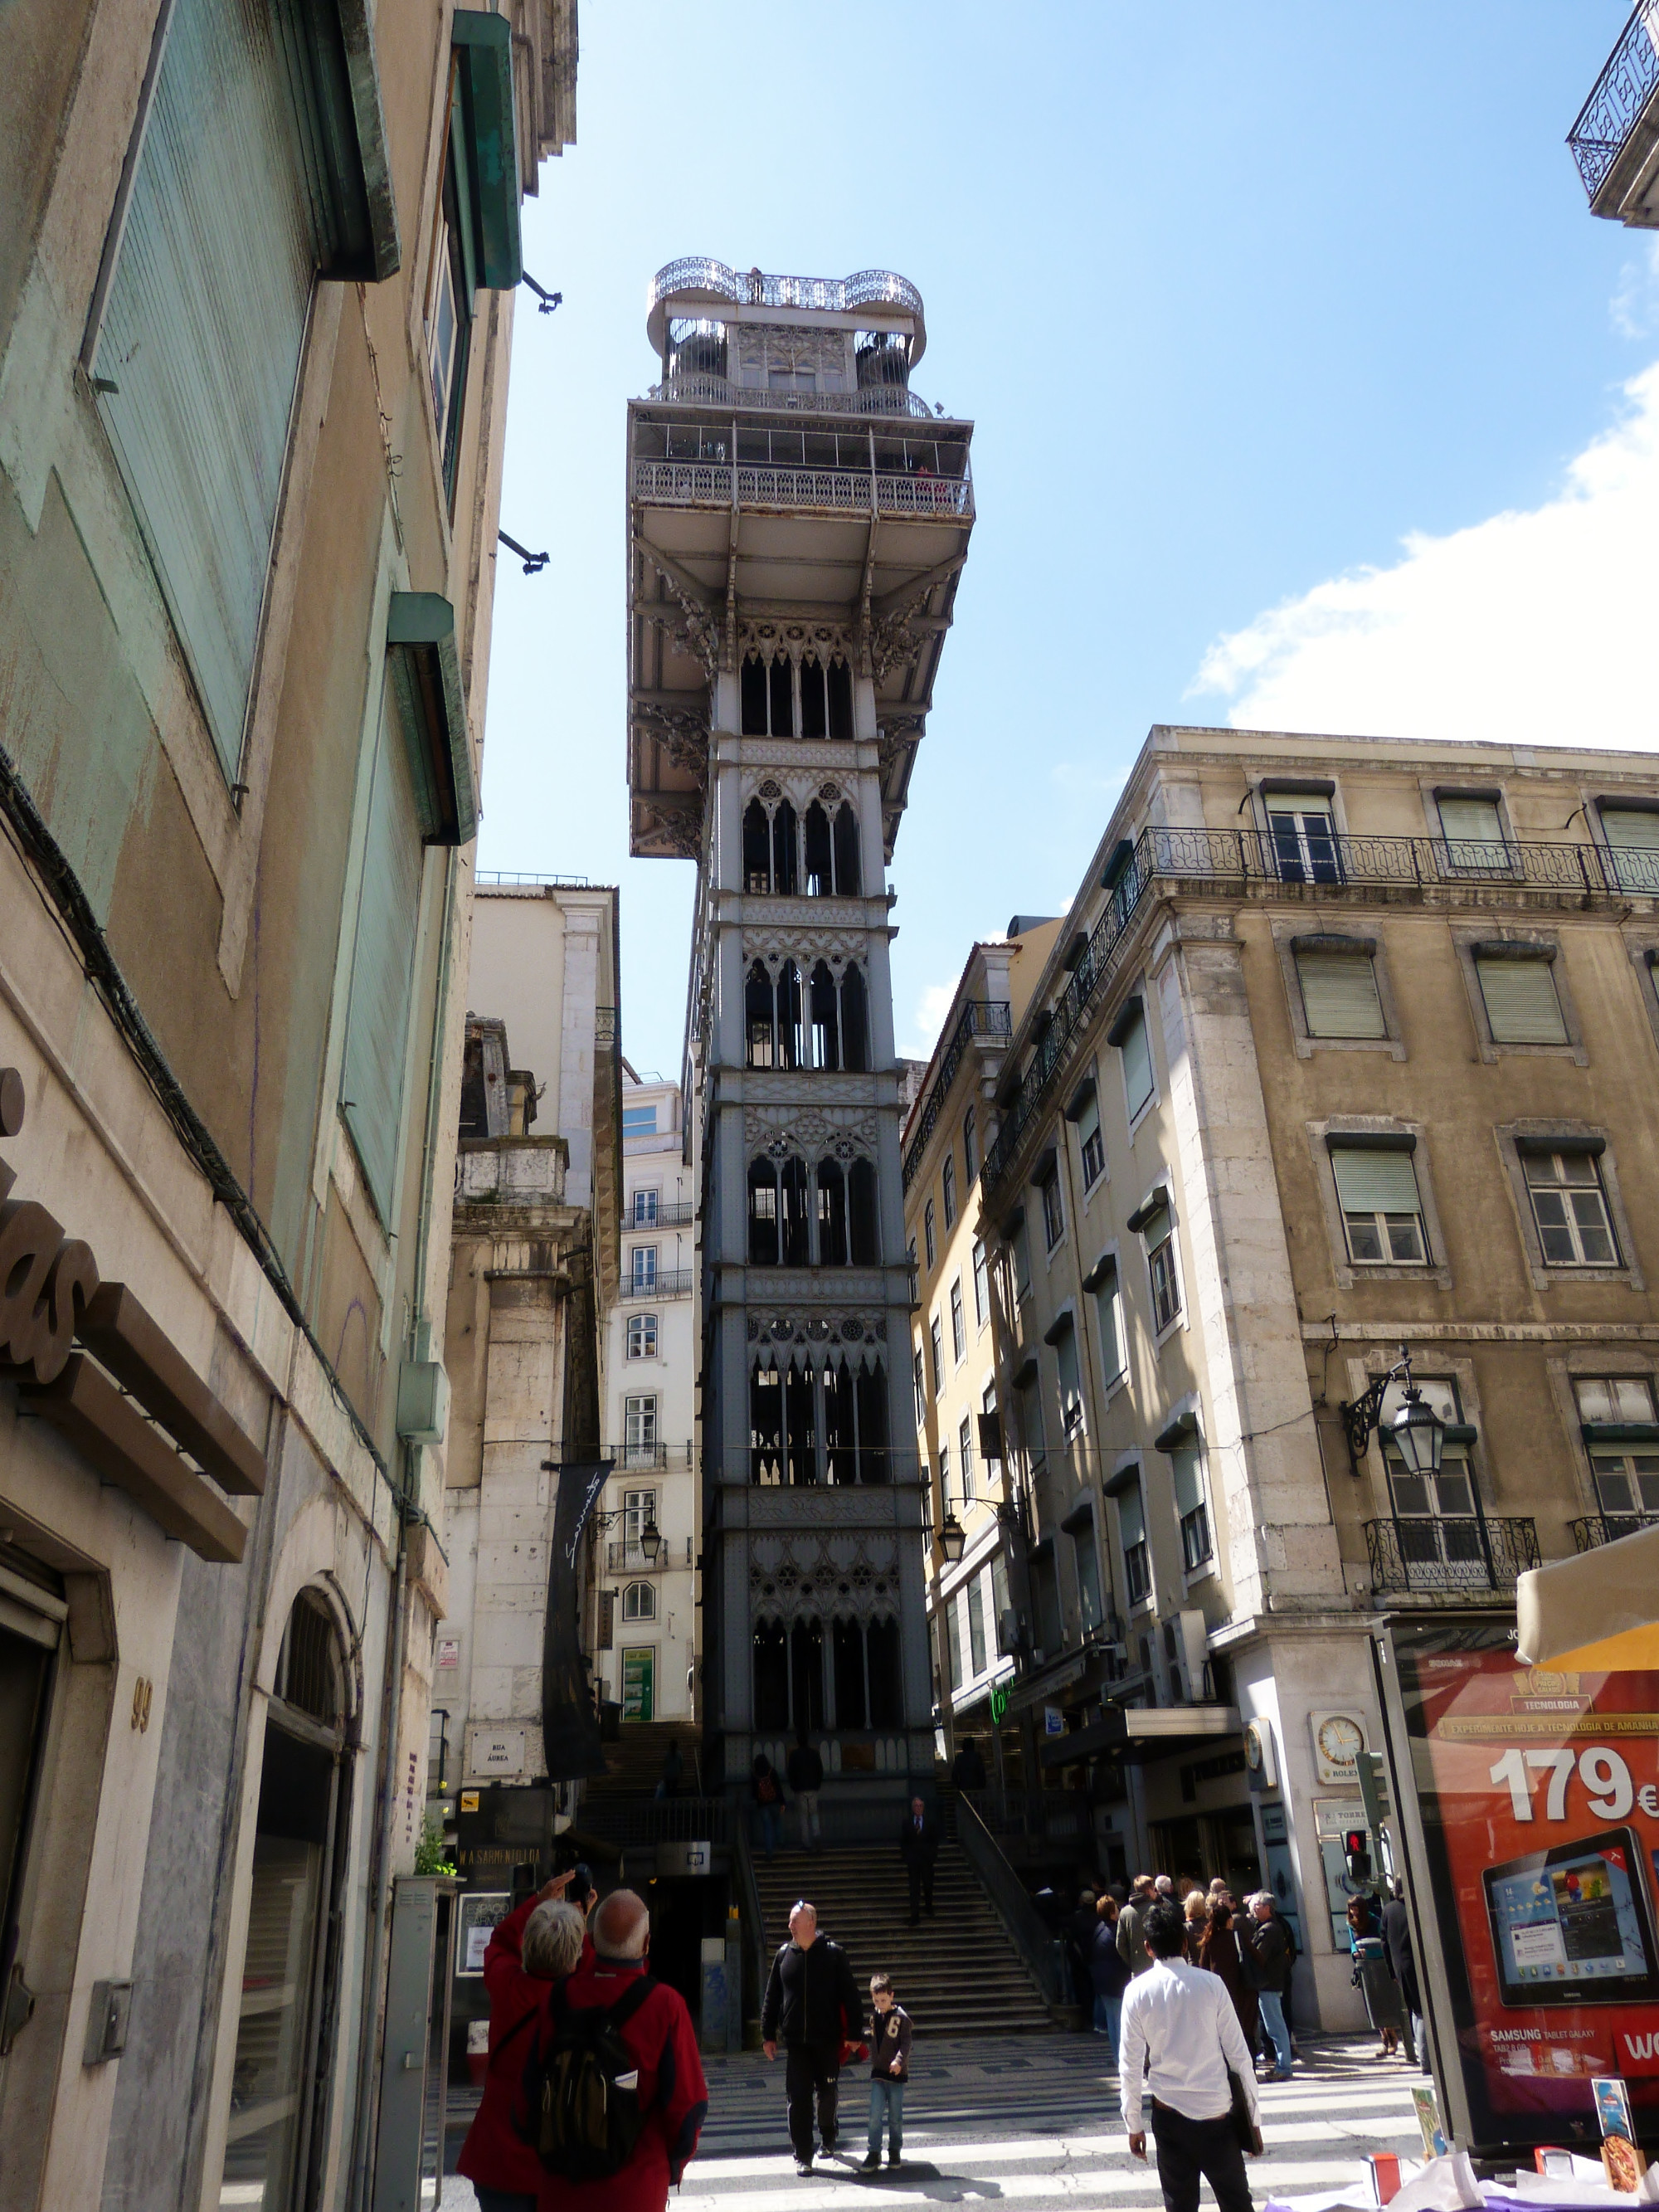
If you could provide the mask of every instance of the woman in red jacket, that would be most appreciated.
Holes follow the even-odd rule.
[[[515,2130],[512,2118],[527,2057],[557,1983],[565,1980],[591,1952],[582,1913],[561,1899],[573,1876],[568,1873],[551,1881],[496,1926],[486,1951],[482,1973],[490,2003],[489,2063],[483,2096],[458,2160],[458,2171],[473,2182],[481,2212],[534,2212],[544,2177],[538,2154]]]

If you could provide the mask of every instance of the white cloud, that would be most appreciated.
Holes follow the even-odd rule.
[[[923,988],[912,1016],[912,1042],[901,1043],[899,1048],[902,1057],[926,1060],[930,1058],[955,994],[956,980],[927,985]]]
[[[1648,749],[1659,744],[1655,703],[1654,550],[1659,530],[1659,363],[1628,383],[1621,420],[1571,461],[1560,494],[1534,510],[1504,513],[1443,538],[1412,534],[1394,566],[1352,571],[1264,613],[1210,647],[1188,695],[1222,694],[1231,726],[1307,732]]]
[[[1618,334],[1634,340],[1650,335],[1659,325],[1659,238],[1648,240],[1642,256],[1625,263],[1610,303],[1610,319]]]

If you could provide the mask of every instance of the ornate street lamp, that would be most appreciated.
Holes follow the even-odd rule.
[[[938,1532],[937,1540],[941,1553],[947,1565],[959,1563],[965,1547],[965,1531],[956,1517],[952,1510],[947,1505],[944,1520]]]
[[[647,1566],[655,1566],[663,1547],[663,1539],[655,1522],[652,1520],[646,1522],[640,1534],[640,1547],[644,1555]]]
[[[1411,1380],[1411,1349],[1402,1343],[1400,1359],[1385,1373],[1377,1376],[1361,1397],[1340,1406],[1352,1474],[1358,1478],[1370,1435],[1381,1428],[1381,1405],[1390,1384],[1403,1378],[1405,1388],[1401,1407],[1388,1426],[1407,1474],[1425,1476],[1438,1474],[1442,1465],[1446,1425]]]

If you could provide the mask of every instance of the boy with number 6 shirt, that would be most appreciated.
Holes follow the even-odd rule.
[[[872,1977],[870,1986],[873,2017],[870,2038],[872,2076],[867,2154],[862,2164],[865,2171],[879,2167],[883,2117],[887,2122],[890,2169],[902,2165],[903,2087],[908,2076],[913,2026],[906,2012],[896,2003],[890,1978],[883,1972]]]

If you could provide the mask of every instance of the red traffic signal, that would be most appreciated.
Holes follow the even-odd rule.
[[[1369,1878],[1370,1872],[1368,1831],[1361,1828],[1344,1832],[1344,1847],[1347,1872],[1351,1880],[1360,1882]]]

